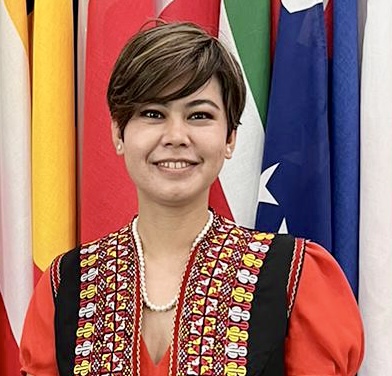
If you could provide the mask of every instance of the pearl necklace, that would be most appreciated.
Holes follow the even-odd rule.
[[[137,230],[138,217],[136,217],[132,224],[132,234],[135,241],[139,264],[140,272],[141,291],[142,297],[144,303],[147,308],[154,312],[166,312],[172,310],[176,305],[178,301],[179,295],[179,291],[175,296],[170,302],[165,305],[156,305],[149,300],[146,287],[145,262],[141,239]],[[202,240],[211,227],[213,220],[213,214],[209,209],[208,213],[209,217],[205,225],[193,242],[190,250],[189,257],[193,252],[198,243]]]

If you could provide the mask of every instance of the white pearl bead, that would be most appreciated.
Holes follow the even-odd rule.
[[[138,257],[140,273],[140,286],[142,298],[144,303],[146,307],[152,311],[157,312],[165,312],[169,311],[174,308],[178,301],[179,291],[176,295],[170,302],[165,305],[158,306],[151,302],[148,297],[146,286],[145,263],[141,240],[137,230],[138,217],[133,220],[132,226],[132,233],[135,243]],[[213,215],[211,211],[208,211],[209,217],[207,222],[203,228],[193,241],[189,255],[190,256],[197,245],[204,237],[207,233],[212,225],[213,219]]]

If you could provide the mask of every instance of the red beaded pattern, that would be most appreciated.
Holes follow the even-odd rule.
[[[76,334],[75,362],[74,375],[88,376],[129,376],[134,374],[132,359],[134,350],[136,297],[135,288],[136,275],[135,264],[128,260],[134,260],[133,247],[130,247],[129,226],[97,242],[88,244],[81,248],[80,254],[81,280],[80,305],[78,327]]]
[[[195,261],[191,269],[187,286],[185,291],[181,317],[178,327],[178,354],[172,374],[181,375],[223,375],[238,376],[246,374],[246,363],[248,332],[251,306],[253,299],[253,294],[261,267],[274,235],[256,233],[237,227],[231,222],[217,216],[214,220],[213,231],[200,245]]]

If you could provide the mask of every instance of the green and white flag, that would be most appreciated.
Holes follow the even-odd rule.
[[[246,6],[238,0],[222,0],[220,14],[219,37],[231,50],[240,63],[246,80],[247,92],[247,98],[245,110],[241,119],[241,124],[238,130],[236,149],[233,158],[226,162],[219,177],[226,199],[236,222],[253,228],[255,219],[258,199],[259,183],[264,141],[264,125],[266,119],[270,74],[270,0],[253,0],[247,1]]]

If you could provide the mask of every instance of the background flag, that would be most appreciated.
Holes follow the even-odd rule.
[[[0,161],[1,185],[0,195],[1,203],[1,290],[4,303],[1,307],[1,327],[4,349],[1,353],[1,375],[19,375],[18,352],[16,344],[20,338],[24,317],[33,284],[33,260],[35,265],[36,280],[56,255],[75,246],[76,223],[75,212],[74,102],[73,67],[73,28],[72,1],[66,0],[55,1],[35,0],[34,17],[28,34],[26,1],[2,0],[0,4],[1,54],[1,142]],[[29,61],[32,74],[31,90],[29,79]],[[27,2],[29,12],[33,12],[33,3]],[[30,111],[30,91],[32,95],[32,107]],[[8,314],[10,326],[6,325]]]
[[[256,226],[260,229],[271,231],[290,232],[298,236],[304,236],[320,243],[329,249],[331,248],[331,218],[329,144],[327,121],[327,56],[323,4],[319,4],[291,13],[283,5],[280,12],[280,17],[273,68],[262,173],[260,179],[259,202]]]
[[[75,138],[74,85],[73,15],[72,1],[66,0],[35,0],[34,7],[32,71],[32,145],[33,207],[33,253],[35,265],[41,270],[45,269],[56,255],[74,247],[76,243],[76,239]]]
[[[360,247],[359,302],[364,322],[366,347],[365,359],[359,375],[363,376],[392,375],[392,213],[392,65],[392,2],[388,0],[367,0],[367,16],[364,37],[361,91],[361,140]]]
[[[28,39],[26,4],[24,0],[0,0],[0,87],[1,91],[0,100],[0,339],[0,375],[15,376],[19,375],[18,349],[24,317],[33,286],[33,269],[31,251],[32,244],[31,235],[31,179],[30,156],[31,152],[30,111],[30,89],[28,52],[29,48]]]
[[[238,136],[234,154],[231,160],[226,161],[220,174],[219,179],[232,214],[237,222],[249,227],[254,227],[257,202],[259,177],[257,172],[260,168],[264,142],[264,130],[263,126],[265,122],[269,88],[270,68],[269,38],[270,34],[270,0],[253,0],[248,2],[245,8],[236,0],[224,0],[221,5],[219,32],[219,37],[231,50],[237,58],[243,70],[247,88],[247,97],[245,109],[241,119],[241,124],[238,129]],[[214,200],[210,200],[215,207]]]
[[[333,38],[331,116],[330,115],[331,159],[332,205],[332,225],[333,241],[332,252],[344,271],[355,294],[358,294],[358,252],[359,230],[359,82],[358,23],[357,0],[347,0],[345,1],[335,1],[333,8]]]
[[[81,196],[81,187],[82,173],[81,169],[82,165],[82,149],[83,143],[84,103],[85,81],[86,43],[87,33],[87,26],[88,6],[89,0],[78,0],[78,7],[77,31],[76,46],[77,50],[76,57],[76,65],[75,70],[77,77],[76,83],[77,101],[76,106],[77,110],[76,131],[76,159],[77,161],[76,166],[77,170],[76,175],[76,195],[79,199]],[[80,219],[80,205],[77,205],[77,218]],[[78,226],[77,237],[80,238],[80,226]]]
[[[115,153],[111,140],[110,116],[106,102],[106,90],[112,67],[121,49],[129,38],[138,31],[149,18],[155,17],[155,7],[152,1],[142,1],[116,0],[112,1],[90,0],[88,8],[87,21],[87,28],[84,111],[83,144],[81,174],[82,178],[81,187],[81,241],[92,240],[128,223],[137,209],[136,194],[134,186],[129,179],[122,160]]]

